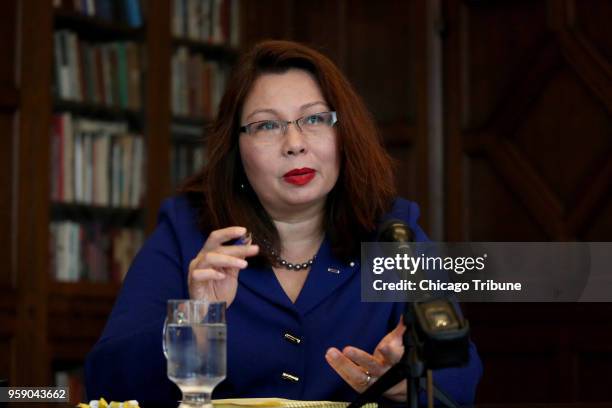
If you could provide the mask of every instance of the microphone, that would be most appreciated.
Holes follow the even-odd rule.
[[[469,324],[462,316],[456,305],[446,294],[427,292],[420,300],[407,303],[403,318],[407,327],[411,329],[411,339],[405,338],[403,343],[417,346],[416,350],[428,369],[465,365],[469,357],[468,352],[468,338]],[[411,243],[418,247],[414,242],[414,234],[408,225],[400,219],[389,219],[381,225],[377,238],[379,242],[389,242],[397,244],[395,251],[408,252],[409,256],[414,256],[414,248],[410,248]],[[421,270],[417,270],[415,276],[425,280],[426,274]],[[410,339],[410,343],[405,342]]]
[[[418,404],[418,388],[429,388],[422,377],[425,370],[463,365],[467,363],[469,356],[469,324],[456,309],[452,301],[443,296],[429,296],[425,301],[407,302],[403,316],[404,323],[407,327],[403,337],[405,350],[401,360],[390,369],[351,403],[348,408],[358,408],[370,401],[374,401],[388,389],[404,379],[408,379],[409,397],[408,406],[415,408]],[[387,219],[379,228],[376,237],[378,242],[396,243],[395,251],[407,252],[413,256],[410,244],[414,242],[414,233],[406,223],[397,219]],[[458,407],[454,400],[432,383],[431,385],[433,396],[448,407]],[[424,276],[419,270],[419,276]]]
[[[382,224],[379,228],[376,237],[378,242],[384,242],[399,243],[401,248],[404,243],[414,242],[414,234],[407,224],[400,220],[396,219],[389,219]]]

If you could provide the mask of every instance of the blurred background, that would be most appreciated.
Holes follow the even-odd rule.
[[[388,151],[398,160],[397,181],[401,195],[421,204],[421,224],[432,239],[452,241],[612,241],[612,1],[604,0],[178,0],[6,0],[0,17],[0,204],[0,255],[5,264],[0,274],[0,378],[8,378],[11,385],[70,385],[73,400],[81,400],[83,359],[100,334],[133,255],[155,226],[160,201],[172,194],[178,182],[204,164],[203,139],[224,88],[227,75],[241,50],[265,38],[290,39],[308,43],[332,58],[349,78],[374,114]],[[470,304],[464,305],[485,369],[477,395],[478,403],[612,401],[612,305],[606,304]]]

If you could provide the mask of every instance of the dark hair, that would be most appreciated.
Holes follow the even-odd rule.
[[[230,78],[216,118],[207,137],[207,164],[180,187],[179,192],[186,194],[199,211],[200,228],[205,231],[236,225],[244,226],[253,233],[254,241],[260,244],[260,261],[274,262],[269,252],[262,243],[265,239],[274,249],[279,250],[278,231],[251,188],[242,189],[241,184],[248,186],[240,156],[238,144],[240,117],[244,102],[256,79],[263,73],[282,73],[292,68],[302,69],[312,74],[317,81],[328,104],[338,115],[337,133],[340,156],[340,169],[338,181],[327,197],[323,228],[329,237],[333,253],[344,261],[358,254],[361,240],[374,230],[380,217],[389,210],[396,193],[393,177],[392,160],[382,146],[373,118],[351,85],[331,60],[313,49],[295,42],[270,40],[258,43],[239,60]]]

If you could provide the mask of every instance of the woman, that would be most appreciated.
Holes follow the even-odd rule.
[[[415,203],[396,198],[390,159],[380,145],[373,121],[359,97],[333,63],[315,50],[293,42],[271,41],[260,43],[241,59],[228,85],[208,142],[209,161],[205,169],[186,183],[180,196],[164,202],[157,228],[134,261],[102,337],[87,359],[88,397],[108,396],[118,400],[177,401],[178,389],[165,377],[165,361],[161,351],[161,331],[167,299],[192,297],[227,301],[228,371],[226,380],[217,387],[214,398],[270,396],[300,399],[351,400],[398,360],[402,353],[402,304],[360,303],[359,254],[360,242],[371,240],[378,224],[386,218],[400,218],[410,226],[419,242],[428,239],[417,224],[418,209]],[[462,403],[471,403],[482,368],[472,345],[470,364],[465,368],[440,370],[433,374],[438,385]],[[391,388],[384,396],[397,401],[406,401],[406,382]],[[245,245],[231,245],[232,241],[249,236]]]

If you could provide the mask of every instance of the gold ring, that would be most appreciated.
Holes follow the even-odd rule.
[[[369,371],[365,371],[366,378],[365,379],[363,383],[364,386],[369,386],[370,383],[372,379],[371,374],[370,375]]]

